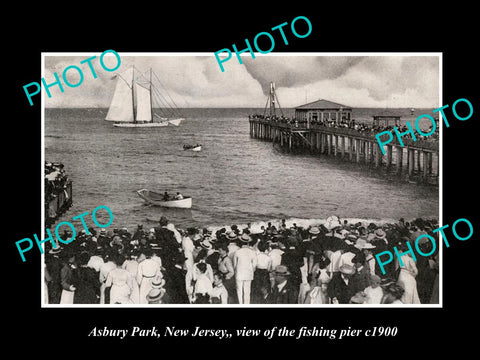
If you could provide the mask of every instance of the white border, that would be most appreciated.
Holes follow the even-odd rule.
[[[247,305],[231,304],[72,304],[45,304],[44,277],[44,253],[41,254],[41,282],[41,308],[98,308],[102,309],[135,308],[177,308],[181,309],[202,308],[233,308],[240,309],[261,308],[278,309],[285,308],[308,309],[329,308],[333,309],[342,308],[373,308],[377,309],[392,308],[408,309],[413,308],[443,308],[443,242],[439,241],[439,304],[310,304],[251,304]],[[279,52],[265,54],[254,52],[255,56],[327,56],[331,57],[338,56],[422,56],[439,57],[439,106],[443,105],[443,52],[336,52],[332,53],[324,52]],[[44,179],[45,145],[44,141],[45,133],[45,94],[41,91],[41,210],[41,231],[42,239],[45,232],[44,191]],[[443,126],[440,125],[443,119],[439,112],[439,222],[439,227],[443,226],[443,147]],[[181,53],[175,52],[156,53],[140,52],[118,52],[120,56],[132,57],[139,56],[209,56],[214,58],[214,52]],[[89,56],[98,55],[102,53],[90,52],[41,52],[41,76],[44,77],[45,61],[45,56]],[[249,52],[240,55],[252,57]]]

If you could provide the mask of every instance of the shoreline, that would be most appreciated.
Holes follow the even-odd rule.
[[[212,234],[221,229],[224,228],[228,231],[232,230],[232,226],[236,226],[240,229],[244,229],[248,228],[251,233],[262,233],[262,226],[267,228],[268,222],[278,230],[281,226],[284,219],[287,228],[291,228],[295,225],[300,228],[306,229],[315,226],[325,225],[330,217],[335,216],[342,222],[347,221],[348,224],[352,225],[360,223],[365,227],[372,223],[378,226],[382,226],[386,224],[398,224],[401,219],[385,218],[380,219],[376,218],[342,217],[333,214],[325,218],[299,218],[295,217],[287,218],[273,218],[266,220],[258,220],[249,222],[241,221],[229,224],[217,225],[204,225],[178,226],[172,218],[167,216],[169,223],[173,224],[176,230],[180,230],[185,231],[189,228],[194,228],[201,232],[205,229]],[[135,231],[137,224],[132,226],[120,224],[106,227],[107,234],[113,235],[113,229],[126,229],[130,232]],[[159,219],[147,218],[146,221],[140,223],[146,232],[158,226]],[[420,218],[426,220],[438,222],[439,216],[418,216],[420,217],[402,218],[407,223],[411,223]],[[79,234],[85,228],[80,224],[72,223]],[[58,219],[50,228],[51,230],[55,229],[55,226],[64,220]],[[88,228],[95,228],[89,225]],[[100,231],[99,227],[96,231]]]

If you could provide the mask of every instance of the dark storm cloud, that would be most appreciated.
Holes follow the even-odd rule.
[[[350,68],[363,60],[363,57],[359,57],[353,56],[349,57],[341,56],[328,57],[324,56],[277,56],[273,57],[264,56],[254,59],[248,59],[245,63],[246,69],[253,77],[259,81],[265,94],[269,92],[269,82],[274,81],[277,87],[296,87],[312,83],[316,81],[328,79],[335,79],[345,74]]]

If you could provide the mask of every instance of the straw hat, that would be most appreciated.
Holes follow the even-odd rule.
[[[384,239],[386,236],[386,234],[384,230],[380,228],[380,229],[375,230],[375,232],[374,232],[376,237],[380,239]]]
[[[153,289],[158,289],[163,288],[166,282],[165,280],[162,274],[162,276],[157,276],[152,280],[151,285]]]
[[[365,240],[366,239],[359,238],[356,242],[354,246],[358,249],[362,250],[363,249],[373,249],[377,247],[373,245]]]
[[[247,234],[245,233],[244,232],[240,238],[240,241],[243,243],[247,244],[251,242],[252,240],[252,238]]]
[[[228,231],[226,234],[227,239],[229,240],[233,240],[237,239],[237,234],[236,236],[235,232],[231,231]]]
[[[202,240],[200,244],[202,248],[209,250],[213,248],[213,246],[209,239],[205,238],[206,239]]]
[[[166,292],[166,290],[162,288],[153,288],[147,295],[146,297],[147,301],[151,302],[151,303],[160,301],[164,296]]]
[[[55,248],[52,247],[48,252],[48,253],[53,255],[58,254],[62,251],[62,248],[59,246],[58,246]]]
[[[355,271],[354,267],[348,264],[342,264],[339,269],[341,273],[348,275],[352,275],[356,272]]]
[[[318,227],[314,226],[310,228],[309,233],[315,235],[320,233],[320,231]]]

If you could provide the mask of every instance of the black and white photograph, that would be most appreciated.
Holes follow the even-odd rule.
[[[222,73],[210,55],[140,54],[136,56],[115,53],[91,60],[98,78],[94,79],[87,65],[61,71],[96,55],[54,56],[44,55],[46,84],[55,79],[51,72],[62,71],[66,83],[80,84],[74,88],[51,88],[49,97],[44,97],[45,227],[60,237],[46,243],[44,274],[45,304],[154,305],[294,305],[305,306],[372,305],[387,306],[440,304],[439,279],[441,272],[439,250],[427,237],[416,241],[417,237],[439,228],[440,178],[439,153],[438,114],[433,111],[440,106],[441,54],[277,54],[269,56],[244,56],[243,64],[233,64]],[[108,206],[112,221],[79,220],[61,223],[98,206]],[[387,142],[384,156],[375,136],[396,126],[409,146]],[[417,256],[413,252],[389,261],[374,255],[408,251],[407,242],[418,247]],[[417,125],[426,136],[407,134],[406,122]],[[431,114],[417,124],[414,120],[423,114]]]
[[[390,357],[397,352],[403,357],[439,356],[448,346],[464,353],[474,350],[478,237],[476,157],[478,104],[474,9],[461,3],[446,7],[401,3],[378,8],[371,4],[272,4],[147,4],[109,4],[106,12],[97,4],[42,4],[38,10],[18,9],[8,12],[13,21],[4,21],[4,102],[3,132],[5,243],[4,311],[6,353],[39,351],[49,357],[145,356],[271,358],[294,356]]]

